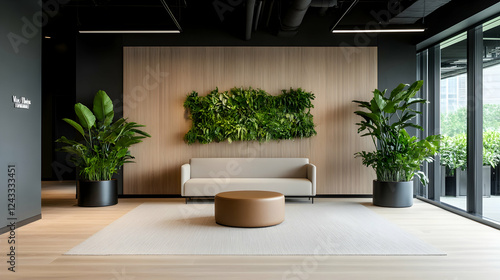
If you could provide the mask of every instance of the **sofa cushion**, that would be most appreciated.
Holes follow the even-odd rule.
[[[308,158],[194,158],[190,160],[191,166],[191,178],[306,178]]]
[[[312,182],[305,178],[195,178],[189,180],[185,183],[183,196],[193,197],[200,196],[214,196],[219,192],[243,190],[259,190],[280,192],[286,196],[307,196],[312,195]]]

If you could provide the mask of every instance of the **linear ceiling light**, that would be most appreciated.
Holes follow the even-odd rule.
[[[418,28],[414,29],[377,29],[363,30],[359,29],[343,30],[332,30],[332,33],[397,33],[416,32],[423,32],[426,30],[423,28]]]
[[[180,31],[178,30],[80,30],[79,33],[83,33],[102,34],[126,33],[145,34],[151,34],[166,33],[171,34],[180,33]]]

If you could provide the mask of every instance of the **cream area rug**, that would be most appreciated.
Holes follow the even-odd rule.
[[[368,255],[372,256],[383,255],[445,255],[443,252],[407,232],[358,203],[324,201],[318,200],[313,204],[286,202],[285,222],[275,226],[262,228],[238,228],[222,226],[214,223],[214,203],[199,203],[185,204],[178,202],[150,202],[144,203],[129,212],[66,253],[66,255],[243,255]]]

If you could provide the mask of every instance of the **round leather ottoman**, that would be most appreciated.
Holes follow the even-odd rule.
[[[218,224],[237,227],[265,227],[279,224],[284,221],[285,213],[285,202],[284,195],[278,192],[262,191],[231,191],[219,193],[215,196],[215,220]]]

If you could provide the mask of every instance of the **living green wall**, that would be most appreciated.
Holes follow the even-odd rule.
[[[187,97],[183,107],[189,110],[192,126],[183,139],[189,144],[198,143],[207,144],[212,142],[235,141],[261,141],[278,140],[310,137],[316,134],[315,127],[310,109],[314,107],[312,101],[315,97],[313,93],[299,89],[282,90],[281,95],[273,96],[261,89],[243,88],[234,88],[229,91],[221,92],[216,88],[206,96],[200,96],[194,91]]]

